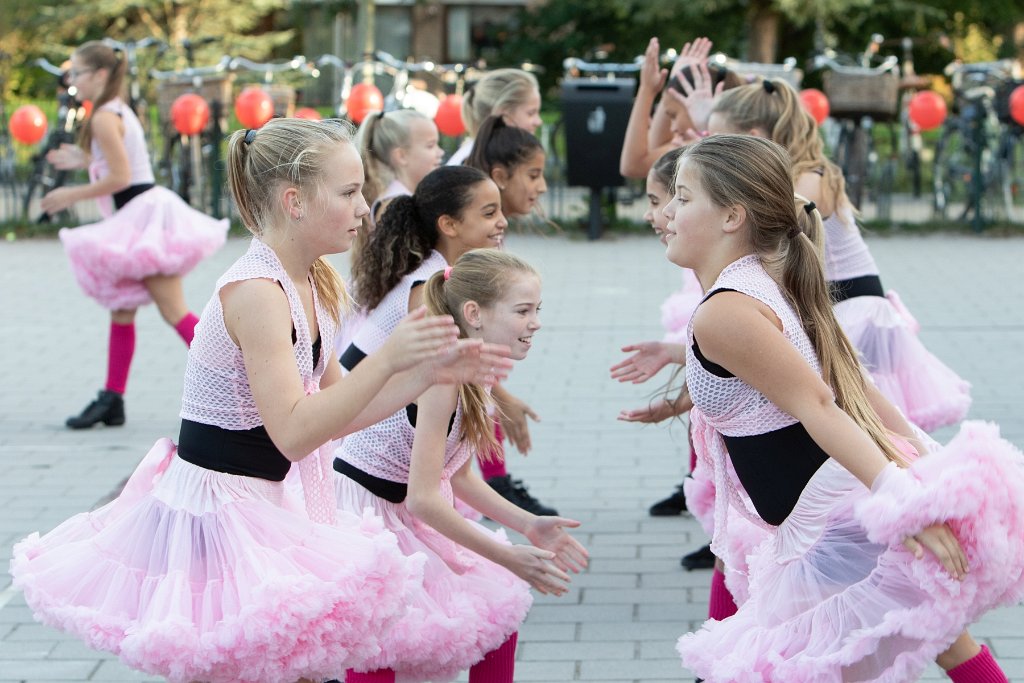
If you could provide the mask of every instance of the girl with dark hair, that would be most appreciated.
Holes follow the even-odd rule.
[[[98,423],[113,426],[125,424],[124,395],[135,347],[135,312],[141,306],[154,301],[164,321],[175,329],[186,345],[191,344],[197,319],[185,303],[181,279],[202,259],[217,250],[225,242],[228,220],[215,220],[189,207],[173,192],[155,184],[141,124],[133,111],[121,99],[127,60],[107,45],[94,41],[82,45],[71,55],[70,84],[76,87],[80,97],[94,101],[94,112],[86,122],[78,146],[66,144],[48,154],[47,160],[59,169],[88,168],[92,183],[54,189],[41,200],[41,208],[51,215],[85,199],[108,200],[112,194],[114,213],[109,212],[109,201],[99,202],[107,217],[98,223],[59,231],[75,276],[83,291],[111,312],[106,383],[99,396],[80,413],[65,420],[70,429],[86,429]]]

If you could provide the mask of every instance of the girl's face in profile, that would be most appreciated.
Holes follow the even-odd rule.
[[[508,223],[501,210],[501,196],[495,183],[488,178],[474,185],[472,201],[462,211],[458,218],[453,218],[456,238],[466,251],[479,248],[497,248],[501,246]]]
[[[533,90],[522,103],[503,114],[504,121],[508,125],[520,128],[534,134],[543,123],[540,116],[541,100],[539,91]]]
[[[710,251],[726,220],[729,210],[714,203],[702,186],[698,169],[684,156],[680,163],[676,176],[674,195],[665,208],[667,223],[665,228],[666,256],[670,262],[682,267],[695,268]]]
[[[652,227],[662,243],[666,244],[665,230],[668,220],[664,213],[664,209],[671,197],[669,188],[662,184],[653,170],[648,173],[646,181],[646,192],[648,200],[648,207],[643,217]]]
[[[536,206],[541,195],[547,191],[547,186],[544,177],[545,154],[542,149],[537,148],[530,157],[513,168],[504,184],[498,183],[501,190],[502,206],[507,216],[525,215],[531,213]]]

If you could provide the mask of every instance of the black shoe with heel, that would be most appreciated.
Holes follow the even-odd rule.
[[[529,493],[521,480],[512,480],[510,474],[496,476],[486,480],[487,484],[504,498],[520,508],[539,516],[557,516],[557,510],[543,504]]]
[[[684,486],[682,482],[676,487],[676,491],[666,498],[653,504],[649,509],[650,516],[658,517],[665,516],[678,516],[688,511],[684,491]]]
[[[121,394],[107,390],[101,390],[96,399],[89,404],[79,415],[70,417],[66,420],[66,426],[72,429],[87,429],[101,422],[107,426],[119,426],[125,423],[124,401]]]
[[[715,562],[715,556],[712,552],[708,544],[686,555],[681,558],[681,566],[688,571],[700,569],[710,569],[714,568]]]

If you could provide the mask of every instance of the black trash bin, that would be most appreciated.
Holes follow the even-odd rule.
[[[604,189],[618,187],[625,183],[619,171],[619,160],[634,96],[636,81],[630,78],[603,79],[565,79],[562,84],[562,100],[563,128],[565,132],[568,186],[590,187],[590,223],[588,234],[591,239],[599,238],[601,230],[601,196]]]

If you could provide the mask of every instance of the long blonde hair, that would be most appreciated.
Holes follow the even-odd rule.
[[[463,96],[462,117],[469,135],[474,138],[485,119],[493,115],[504,115],[527,102],[533,93],[539,93],[539,85],[535,76],[531,73],[516,68],[502,68],[487,73],[479,80],[472,84]]]
[[[447,280],[444,271],[435,272],[428,280],[424,289],[424,297],[429,313],[436,315],[452,315],[460,330],[460,338],[466,338],[468,325],[462,314],[463,304],[472,300],[482,308],[491,308],[503,297],[516,274],[539,275],[529,264],[507,252],[494,249],[477,249],[463,253],[451,268]],[[475,384],[464,384],[459,388],[463,412],[463,436],[476,450],[479,455],[500,453],[488,411],[492,403],[484,388]]]
[[[121,95],[124,88],[124,80],[127,68],[126,60],[111,47],[99,41],[88,41],[75,50],[74,55],[90,69],[106,69],[108,73],[107,81],[103,90],[93,103],[94,110],[98,110],[103,105]],[[78,145],[89,151],[92,136],[91,117],[85,121],[78,138]]]
[[[888,437],[887,431],[867,399],[864,374],[855,350],[836,320],[825,276],[820,247],[823,230],[819,212],[802,199],[795,199],[788,154],[781,146],[767,139],[746,135],[714,135],[686,147],[680,158],[680,164],[686,162],[698,175],[701,187],[714,203],[723,207],[740,205],[746,208],[750,244],[766,268],[778,280],[816,351],[824,380],[832,389],[837,405],[865,430],[889,459],[900,463],[905,462]]]
[[[291,118],[270,119],[260,130],[237,130],[229,140],[228,163],[228,185],[244,225],[255,237],[261,237],[276,218],[275,191],[281,185],[295,186],[310,207],[323,206],[324,175],[332,170],[325,167],[327,157],[340,145],[352,145],[352,127],[342,120],[315,121]],[[335,321],[339,321],[342,308],[348,308],[350,301],[341,277],[323,256],[313,263],[312,274],[319,297]]]
[[[798,94],[786,80],[777,78],[762,80],[725,91],[715,101],[712,112],[723,115],[735,130],[745,132],[756,128],[761,130],[773,141],[781,145],[789,152],[794,182],[806,172],[821,173],[833,206],[837,207],[850,203],[845,192],[845,182],[840,168],[828,158],[815,120],[803,107]]]
[[[364,165],[365,181],[363,189],[363,195],[368,205],[372,205],[382,193],[395,174],[391,164],[390,157],[393,150],[409,145],[412,125],[415,120],[430,122],[429,118],[417,111],[409,109],[389,112],[373,112],[367,115],[361,124],[355,137],[355,141]]]

